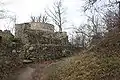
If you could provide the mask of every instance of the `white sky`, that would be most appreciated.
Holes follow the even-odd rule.
[[[17,24],[18,23],[28,22],[31,15],[37,16],[38,15],[41,13],[44,13],[44,9],[47,7],[48,7],[52,6],[53,2],[53,0],[2,0],[5,4],[3,7],[8,10],[12,12],[16,15],[17,20]],[[65,28],[67,28],[71,27],[72,24],[78,25],[77,26],[85,21],[84,17],[82,17],[80,13],[81,13],[79,10],[83,3],[82,4],[81,0],[64,0],[64,5],[67,9],[66,13],[66,17],[68,22],[65,26]],[[6,29],[4,28],[2,27],[2,29]],[[0,24],[4,24],[2,23],[0,23]]]

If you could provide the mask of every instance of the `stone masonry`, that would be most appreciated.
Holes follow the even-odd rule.
[[[15,31],[15,36],[16,38],[20,38],[24,44],[36,44],[34,43],[39,44],[67,44],[68,42],[68,37],[66,32],[54,32],[54,26],[52,24],[37,22],[29,22],[31,23],[16,24]]]
[[[29,22],[31,23],[16,24],[15,31],[15,37],[21,39],[21,40],[24,45],[23,44],[23,48],[20,52],[22,53],[20,53],[20,57],[28,60],[34,59],[35,61],[38,60],[45,60],[54,59],[62,57],[67,56],[72,52],[68,51],[70,50],[69,46],[68,37],[66,32],[54,32],[54,26],[52,24],[37,22]]]

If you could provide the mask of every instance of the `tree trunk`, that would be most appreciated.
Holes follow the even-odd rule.
[[[62,32],[62,28],[63,27],[59,26],[59,32]]]
[[[118,1],[119,7],[119,17],[120,15],[120,1]]]

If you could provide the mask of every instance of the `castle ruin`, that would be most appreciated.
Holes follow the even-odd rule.
[[[22,46],[23,50],[20,51],[20,56],[25,59],[41,59],[39,60],[44,59],[42,60],[50,59],[54,59],[59,58],[64,56],[68,56],[71,52],[70,51],[68,37],[66,32],[54,32],[54,26],[52,24],[37,22],[29,22],[31,23],[16,24],[15,31],[15,37],[20,39],[24,45]]]
[[[54,32],[54,25],[46,23],[36,22],[29,22],[31,23],[16,24],[15,31],[15,36],[16,38],[20,38],[24,44],[59,44],[64,45],[68,44],[68,37],[66,32]]]

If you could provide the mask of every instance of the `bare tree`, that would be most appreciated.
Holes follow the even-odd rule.
[[[77,28],[76,26],[72,25],[74,30],[74,33],[70,35],[72,35],[71,39],[71,43],[75,46],[80,47],[85,47],[83,48],[87,47],[87,45],[89,41],[90,37],[91,39],[91,34],[90,36],[91,33],[88,33],[88,31],[86,25],[79,25],[81,26]]]
[[[63,24],[66,22],[65,16],[64,18],[65,12],[65,8],[63,6],[63,2],[64,1],[60,0],[56,2],[54,2],[52,9],[48,8],[45,10],[46,13],[53,21],[59,28],[59,32],[63,32],[62,31]]]
[[[16,17],[15,13],[12,12],[8,10],[4,9],[4,5],[6,5],[6,3],[0,1],[0,20],[5,21],[3,20],[7,20],[4,25],[3,25],[6,30],[10,30],[13,34],[14,32],[14,27],[16,26],[14,26],[16,22]]]
[[[87,39],[88,43],[92,41],[94,39],[98,38],[102,38],[103,34],[106,32],[106,28],[108,29],[109,26],[109,29],[113,29],[113,27],[120,27],[118,26],[120,21],[119,19],[120,17],[116,17],[119,16],[120,10],[120,5],[119,1],[118,3],[117,0],[108,0],[108,2],[98,5],[101,1],[106,1],[104,0],[86,0],[84,7],[83,5],[84,11],[84,15],[87,16],[87,23],[82,25],[78,28],[76,30],[77,35],[79,32],[80,36],[82,34],[86,36],[86,41]],[[111,11],[111,13],[109,14],[106,13],[109,12]],[[119,3],[119,7],[116,5]],[[115,29],[118,30],[118,29],[119,28]]]
[[[36,22],[36,17],[34,16],[30,16],[31,22]]]
[[[101,23],[101,19],[99,19],[99,17],[95,15],[93,14],[95,13],[91,13],[91,15],[86,15],[87,17],[87,23],[81,25],[77,28],[76,29],[73,25],[76,35],[77,33],[77,36],[81,37],[80,41],[81,40],[79,43],[83,45],[81,46],[85,46],[83,47],[87,46],[92,42],[93,38],[99,38],[99,39],[103,37],[101,37],[104,32],[103,25]]]
[[[92,9],[94,6],[95,8],[97,4],[98,7],[98,3],[100,3],[102,4],[99,4],[99,8],[103,8],[112,7],[115,5],[119,4],[120,2],[120,1],[116,0],[85,0],[85,5],[82,7],[84,7],[84,11],[86,11]]]
[[[48,21],[48,17],[45,15],[41,15],[41,14],[38,16],[30,16],[31,22],[38,22],[47,23]]]
[[[75,44],[76,41],[76,44],[79,44],[77,45],[82,44],[84,47],[84,44],[88,43],[86,44],[88,45],[93,42],[94,44],[94,41],[99,41],[103,38],[104,32],[105,34],[107,30],[106,29],[106,28],[110,30],[113,29],[115,29],[112,31],[119,30],[119,32],[120,30],[118,27],[120,28],[120,17],[119,18],[120,10],[120,3],[118,2],[116,1],[118,0],[109,0],[107,3],[99,5],[97,4],[101,1],[106,1],[104,0],[86,0],[86,2],[83,8],[84,8],[84,14],[87,18],[87,23],[84,24],[79,26],[79,28],[75,28],[75,26],[73,26],[75,30],[76,34],[76,37],[74,39],[76,40],[73,40]],[[117,4],[119,3],[119,8]]]
[[[110,11],[108,11],[104,17],[105,18],[105,22],[107,27],[108,32],[117,33],[115,32],[120,32],[120,18],[119,13],[114,12]]]
[[[74,42],[75,40],[75,45],[79,47],[84,47],[85,49],[86,45],[86,36],[83,34],[77,34],[75,37]]]

